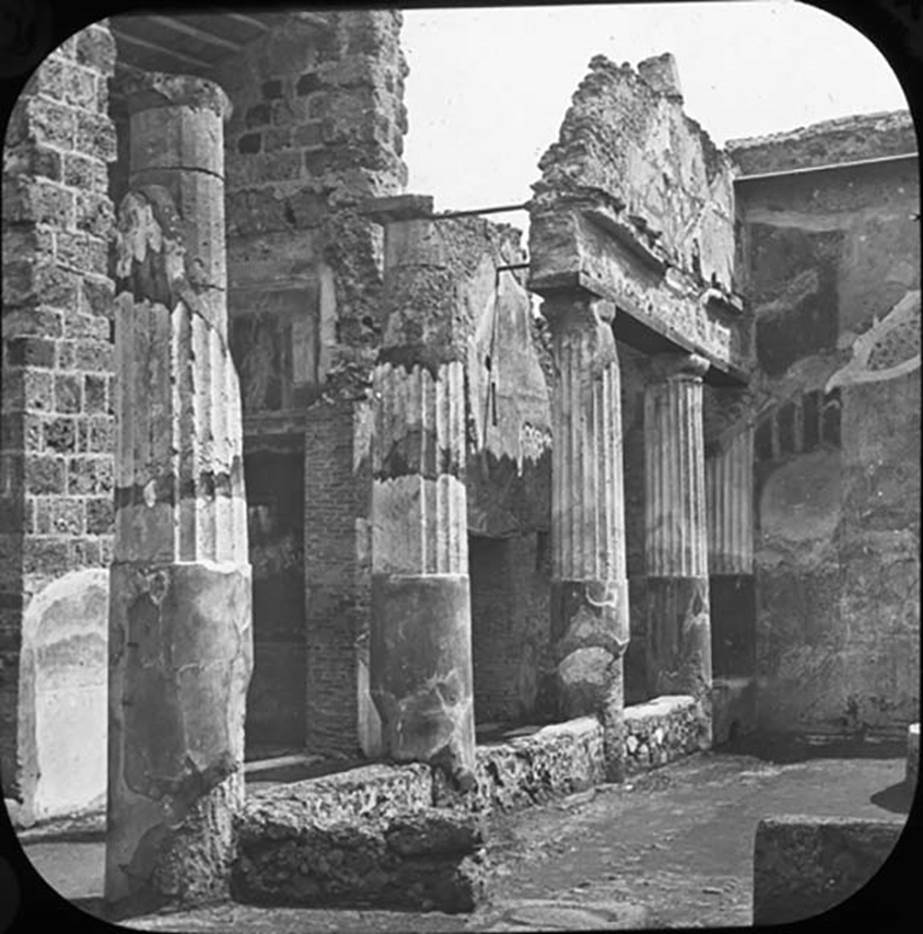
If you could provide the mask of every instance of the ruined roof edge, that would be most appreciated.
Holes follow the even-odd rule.
[[[739,175],[747,175],[780,172],[809,167],[852,162],[916,152],[918,147],[913,121],[908,109],[855,115],[828,120],[787,131],[762,136],[728,140],[725,149]]]

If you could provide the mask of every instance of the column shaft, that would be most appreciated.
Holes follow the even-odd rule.
[[[546,299],[543,312],[551,323],[557,376],[552,403],[553,444],[552,453],[552,636],[555,645],[560,714],[567,718],[590,714],[599,715],[604,723],[607,767],[611,781],[620,779],[623,768],[622,733],[623,692],[621,659],[628,640],[628,594],[625,564],[620,395],[618,356],[605,305],[575,295]]]
[[[196,903],[226,897],[235,847],[233,817],[243,800],[243,734],[246,693],[252,664],[250,594],[239,387],[226,339],[222,124],[228,106],[222,90],[207,80],[148,74],[127,86],[131,123],[131,189],[120,206],[118,228],[116,351],[117,383],[116,531],[110,590],[109,763],[105,897],[116,914],[146,910],[165,903]]]
[[[647,580],[647,667],[650,695],[691,694],[701,702],[706,721],[710,724],[711,656],[708,586],[707,533],[703,428],[702,423],[702,376],[708,364],[702,359],[675,355],[655,361],[653,378],[645,393],[645,457],[646,479],[645,515]]]
[[[749,574],[753,573],[753,427],[749,426],[734,436],[720,452],[706,460],[706,496],[708,507],[708,567],[710,575],[728,575]]]
[[[454,281],[442,258],[439,230],[427,221],[404,220],[386,227],[385,299],[393,309],[373,377],[374,410],[372,516],[372,619],[369,664],[370,690],[380,716],[384,750],[394,761],[424,761],[438,766],[464,790],[473,783],[475,748],[466,494],[463,475],[465,451],[464,339],[453,329],[456,318]]]

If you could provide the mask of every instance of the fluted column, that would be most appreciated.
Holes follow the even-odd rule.
[[[390,315],[373,377],[372,606],[369,685],[382,722],[382,739],[386,754],[395,761],[423,761],[439,766],[462,790],[472,786],[475,748],[466,494],[463,473],[465,451],[464,334],[456,330],[459,319],[454,278],[444,256],[439,225],[416,218],[388,222],[385,231],[385,303]]]
[[[702,414],[703,398],[702,378],[709,363],[697,356],[673,354],[655,358],[645,394],[645,550],[647,581],[647,670],[650,694],[693,694],[700,702],[710,731],[703,744],[710,743],[711,644],[710,637],[704,451]]]
[[[613,307],[578,292],[547,296],[542,309],[551,326],[557,377],[552,400],[552,637],[556,653],[559,706],[563,717],[599,714],[604,726],[607,767],[610,780],[620,780],[623,769],[622,732],[623,698],[622,658],[629,639],[628,596],[625,560],[619,363],[611,325]]]
[[[753,426],[747,426],[731,439],[719,452],[705,461],[708,526],[708,568],[710,575],[730,575],[751,574],[753,570]]]
[[[116,339],[117,393],[116,528],[110,592],[109,763],[105,897],[116,914],[144,910],[165,903],[187,904],[225,898],[235,849],[233,817],[242,804],[245,700],[252,664],[251,603],[238,379],[227,346],[222,123],[230,107],[219,86],[197,78],[150,74],[126,82],[131,137],[130,190],[121,203],[118,216]]]

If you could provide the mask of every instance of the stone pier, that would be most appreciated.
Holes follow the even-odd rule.
[[[465,431],[464,363],[467,344],[459,323],[454,280],[443,247],[439,225],[425,218],[432,210],[432,199],[405,196],[380,200],[380,210],[369,212],[385,226],[385,303],[389,318],[373,375],[374,411],[372,517],[372,622],[370,656],[370,689],[382,721],[382,736],[385,754],[397,762],[420,761],[438,766],[463,790],[474,781],[474,720],[466,492],[464,483]]]
[[[238,379],[227,346],[223,128],[229,103],[218,85],[198,78],[150,74],[128,79],[123,86],[130,115],[131,182],[118,214],[116,293],[117,436],[114,558],[110,579],[108,789],[105,898],[115,916],[161,905],[198,903],[226,897],[235,846],[233,817],[243,804],[244,710],[252,663],[251,603]]]
[[[598,715],[603,724],[608,780],[620,780],[623,773],[623,654],[629,639],[627,576],[625,562],[619,363],[611,325],[614,306],[578,291],[563,291],[546,296],[542,312],[551,325],[557,378],[552,401],[552,636],[556,653],[559,714],[567,719],[589,714]]]
[[[710,696],[712,684],[706,508],[702,403],[702,379],[709,362],[695,355],[665,354],[653,359],[651,378],[645,390],[645,551],[647,582],[647,670],[650,695],[689,694],[701,702],[705,719],[710,720]]]

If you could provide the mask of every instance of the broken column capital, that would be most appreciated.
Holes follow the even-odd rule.
[[[232,106],[226,93],[216,82],[195,76],[168,74],[156,72],[135,72],[124,78],[121,89],[130,115],[147,110],[169,107],[187,107],[193,109],[210,109],[224,121],[231,116]]]

